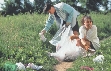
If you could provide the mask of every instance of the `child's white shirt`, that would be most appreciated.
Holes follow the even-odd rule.
[[[90,41],[91,41],[95,49],[98,49],[100,46],[99,42],[99,38],[97,36],[97,29],[96,25],[92,25],[91,29],[90,29],[87,31],[85,27],[86,26],[81,26],[79,29],[79,34],[80,32],[79,38],[81,39],[85,37]]]

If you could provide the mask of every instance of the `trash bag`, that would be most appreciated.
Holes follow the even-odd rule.
[[[44,33],[39,33],[40,39],[41,40],[44,42],[45,42],[47,38],[44,38],[46,37],[42,34]]]
[[[17,71],[17,65],[10,62],[6,62],[4,66],[4,71]]]
[[[51,56],[54,56],[57,60],[62,61],[73,61],[77,59],[78,57],[86,55],[86,51],[80,46],[76,46],[77,40],[76,39],[72,40],[69,40],[71,39],[67,37],[62,45],[60,44],[62,43],[58,43],[61,47],[59,50],[54,53],[51,53]]]
[[[39,70],[44,67],[42,66],[38,66],[33,63],[29,63],[27,67],[25,68],[30,68],[34,70]]]
[[[51,53],[51,56],[54,56],[57,60],[64,61],[71,61],[76,60],[79,56],[83,56],[86,55],[86,51],[80,46],[76,46],[77,42],[77,40],[76,39],[72,40],[70,38],[71,35],[73,35],[73,30],[72,32],[71,27],[70,24],[67,28],[63,26],[61,29],[60,28],[50,42],[52,45],[56,46],[56,52],[55,53]]]
[[[64,27],[66,26],[64,24],[57,32],[51,40],[49,41],[52,45],[57,46],[57,43],[62,40],[63,41],[65,41],[66,38],[64,38],[69,36],[74,32],[72,32],[70,24],[68,27]],[[64,37],[63,38],[63,36],[64,36]],[[62,45],[62,42],[61,43]]]
[[[24,63],[23,65],[20,61],[19,63],[16,63],[17,67],[17,71],[18,70],[26,71],[26,69],[24,65]]]
[[[99,55],[94,58],[93,59],[94,64],[95,62],[99,63],[103,63],[104,59],[104,56],[103,55]]]
[[[82,66],[79,68],[83,71],[85,70],[86,71],[94,71],[94,68],[89,66]]]

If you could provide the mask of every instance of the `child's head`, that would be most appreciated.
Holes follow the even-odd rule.
[[[89,16],[85,15],[82,19],[81,24],[82,22],[82,26],[83,25],[87,28],[91,28],[92,26],[93,20],[92,22],[91,16]]]

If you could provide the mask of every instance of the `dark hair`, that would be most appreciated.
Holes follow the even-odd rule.
[[[84,25],[84,21],[88,19],[92,20],[90,21],[93,22],[91,16],[86,15],[84,16],[83,17],[81,21],[81,24]]]
[[[50,3],[46,3],[43,10],[43,13],[45,13],[51,9],[51,7],[52,7],[54,6]]]

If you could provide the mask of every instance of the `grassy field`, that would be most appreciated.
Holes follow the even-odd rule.
[[[53,70],[53,66],[51,66],[57,62],[52,58],[47,57],[46,53],[45,52],[45,51],[49,51],[54,49],[51,44],[50,45],[48,41],[44,43],[40,40],[39,35],[38,36],[39,32],[43,29],[45,23],[46,17],[44,15],[32,14],[28,14],[26,15],[10,16],[4,17],[0,17],[0,67],[2,67],[6,61],[10,60],[11,61],[14,63],[19,62],[23,62],[21,63],[26,64],[30,62],[30,63],[32,62],[37,65],[42,65],[44,66],[44,70],[48,71]],[[47,38],[51,37],[50,33],[49,35],[48,33]]]
[[[14,63],[18,62],[22,62],[23,64],[27,64],[32,62],[37,65],[42,65],[44,71],[54,71],[53,66],[54,65],[58,63],[54,58],[51,58],[47,56],[46,51],[55,51],[55,47],[51,45],[48,41],[51,40],[51,39],[55,33],[56,33],[57,29],[54,24],[53,26],[45,36],[46,36],[47,40],[46,42],[42,42],[39,37],[39,32],[44,28],[45,22],[47,18],[47,15],[40,15],[36,13],[32,14],[28,14],[28,13],[24,15],[21,14],[16,16],[14,16],[0,17],[0,70],[2,71],[3,67],[5,62],[9,61]],[[110,49],[111,45],[111,38],[107,40],[105,40],[102,42],[101,43],[101,48],[96,52],[102,52],[105,57],[105,59],[104,64],[96,64],[92,62],[92,58],[96,57],[95,56],[88,58],[81,58],[75,61],[74,60],[74,64],[73,68],[66,70],[69,71],[78,71],[80,70],[80,66],[85,66],[83,65],[91,66],[95,68],[95,71],[111,71],[111,59],[110,55],[111,55]],[[110,13],[106,15],[100,14],[92,13],[90,14],[93,20],[94,24],[96,24],[98,28],[98,35],[100,39],[101,40],[111,35],[111,25],[110,27],[111,16],[110,18],[111,13]],[[81,17],[84,15],[80,15],[78,18],[79,24],[80,24]],[[27,71],[33,71],[31,70],[27,69],[29,70]]]
[[[110,43],[111,39],[110,37],[109,39],[105,39],[105,40],[101,42],[101,47],[94,56],[90,57],[82,58],[80,58],[73,62],[73,68],[67,69],[67,71],[81,71],[80,67],[83,66],[87,66],[95,68],[94,69],[94,71],[111,71],[111,55],[110,57],[111,53],[111,41]],[[103,54],[105,59],[104,58],[103,64],[101,63],[95,63],[93,62],[93,58],[94,58],[99,54],[97,53],[102,53]]]

